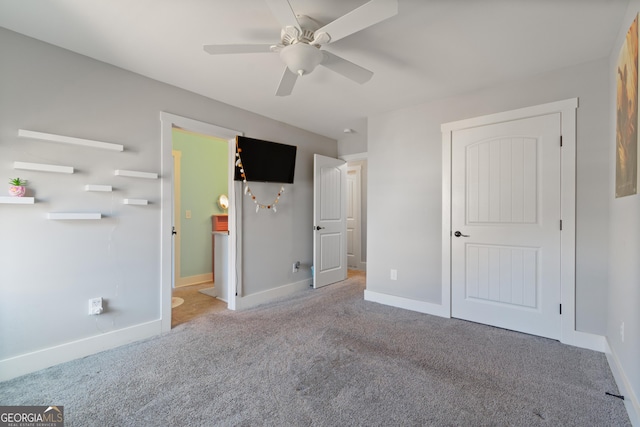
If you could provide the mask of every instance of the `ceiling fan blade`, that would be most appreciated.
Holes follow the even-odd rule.
[[[370,80],[373,75],[373,72],[353,63],[327,51],[323,50],[324,59],[320,64],[335,72],[356,82],[362,84]]]
[[[285,70],[278,87],[276,92],[276,96],[287,96],[291,94],[294,86],[298,77],[298,75],[292,72],[285,66]]]
[[[296,27],[300,32],[300,26],[288,0],[266,0],[267,3],[272,13],[277,20],[280,24],[282,28],[291,27]]]
[[[263,53],[272,52],[271,47],[273,45],[265,44],[230,44],[228,45],[204,45],[203,47],[206,52],[213,55],[222,54],[233,54],[256,53]]]
[[[370,1],[317,30],[316,33],[327,33],[330,37],[331,42],[336,41],[396,15],[398,12],[398,0],[372,0]]]

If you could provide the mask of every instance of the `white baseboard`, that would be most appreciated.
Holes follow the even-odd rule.
[[[174,286],[178,287],[189,286],[199,284],[212,282],[214,281],[212,273],[203,274],[185,277],[179,277]]]
[[[442,305],[421,301],[365,290],[364,295],[365,300],[382,304],[446,318],[451,318],[448,307]],[[561,342],[565,344],[601,352],[605,352],[606,339],[603,336],[576,331],[570,331],[562,336]]]
[[[395,307],[446,318],[450,318],[448,307],[438,304],[415,300],[407,298],[374,292],[369,290],[364,290],[364,297],[365,300]]]
[[[630,382],[621,365],[617,356],[610,346],[607,340],[605,340],[606,348],[605,354],[609,365],[619,390],[620,394],[624,396],[624,404],[630,419],[632,426],[640,426],[640,406],[638,398],[634,392]]]
[[[572,330],[562,333],[560,341],[561,343],[604,353],[606,350],[606,338],[603,336]]]
[[[312,285],[312,279],[311,278],[285,285],[275,288],[253,294],[251,294],[241,297],[236,297],[236,309],[241,310],[246,309],[260,305],[307,289]]]
[[[86,356],[161,334],[161,320],[150,322],[114,331],[40,350],[0,361],[0,381],[5,381],[23,375]]]

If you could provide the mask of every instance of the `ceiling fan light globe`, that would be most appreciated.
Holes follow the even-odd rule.
[[[286,46],[280,51],[280,56],[287,66],[290,71],[300,76],[311,73],[315,68],[315,67],[321,63],[323,56],[319,49],[305,43],[297,43],[292,45]]]

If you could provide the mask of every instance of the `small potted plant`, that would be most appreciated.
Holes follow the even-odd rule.
[[[25,194],[27,181],[19,178],[14,178],[9,181],[10,186],[9,189],[9,194],[12,196],[19,197],[23,197]]]

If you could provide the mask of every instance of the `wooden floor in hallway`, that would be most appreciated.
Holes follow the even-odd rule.
[[[172,328],[208,313],[227,310],[227,304],[223,301],[200,292],[200,290],[213,287],[213,283],[205,283],[201,284],[174,288],[172,296],[182,298],[185,302],[172,309]]]

